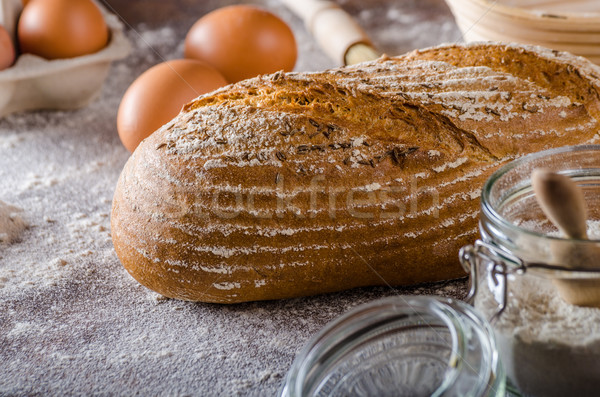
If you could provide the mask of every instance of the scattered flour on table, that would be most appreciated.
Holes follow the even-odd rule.
[[[131,82],[145,70],[163,60],[182,58],[184,33],[201,14],[234,1],[208,0],[200,2],[185,2],[199,14],[191,13],[165,27],[138,26],[126,33],[134,49],[129,57],[112,65],[100,97],[84,109],[69,111],[43,111],[14,114],[0,119],[0,189],[2,199],[26,209],[26,214],[15,212],[30,228],[11,244],[0,243],[0,381],[0,395],[203,395],[275,395],[299,348],[327,322],[360,303],[395,294],[433,294],[462,298],[465,292],[465,280],[403,288],[372,288],[298,299],[225,306],[169,300],[146,289],[130,277],[119,262],[111,242],[110,219],[111,201],[117,178],[129,155],[119,142],[115,122],[120,99]],[[359,21],[390,55],[454,39],[457,30],[447,9],[436,0],[412,0],[405,2],[389,2],[395,11],[388,14],[386,4],[373,4],[374,14],[359,15]],[[338,66],[323,54],[302,23],[277,0],[253,1],[272,10],[291,25],[299,45],[297,71],[318,70]],[[345,0],[342,5],[357,15],[365,2]],[[400,22],[406,29],[414,23],[409,35],[396,35],[403,28],[392,24],[401,15],[406,15]],[[438,7],[439,18],[433,21],[424,19],[431,6]],[[415,12],[404,12],[402,7],[409,8]]]
[[[10,244],[18,239],[23,230],[27,229],[27,222],[23,219],[22,214],[23,210],[22,209],[5,203],[0,200],[0,243]]]

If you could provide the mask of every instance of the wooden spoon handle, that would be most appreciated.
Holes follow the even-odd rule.
[[[567,237],[577,239],[587,239],[587,227],[586,223],[587,215],[587,210],[583,194],[580,188],[568,177],[547,170],[537,169],[532,172],[532,186],[538,201],[542,209],[546,215]]]
[[[587,239],[586,223],[587,211],[583,193],[579,187],[568,177],[546,170],[536,169],[532,174],[532,186],[539,204],[546,215],[569,239]],[[554,279],[553,282],[562,298],[572,304],[582,306],[600,307],[600,279],[596,278],[588,279],[566,279]],[[586,267],[597,266],[600,258],[600,251],[596,245],[589,244],[583,245],[577,242],[567,243],[561,242],[551,242],[550,248],[558,263],[564,266],[573,267]]]

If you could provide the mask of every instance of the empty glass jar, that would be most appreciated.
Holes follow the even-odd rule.
[[[358,307],[328,325],[310,340],[294,361],[286,379],[281,395],[286,396],[504,396],[505,379],[497,354],[493,333],[487,322],[475,312],[471,306],[456,300],[422,296],[398,296],[372,302]]]

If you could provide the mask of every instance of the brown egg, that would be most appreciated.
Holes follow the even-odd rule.
[[[272,13],[255,7],[243,5],[237,5],[218,9],[204,16],[195,23],[187,34],[185,41],[185,57],[204,61],[212,65],[223,74],[228,81],[232,83],[261,74],[272,73],[280,70],[291,71],[295,65],[297,54],[296,44],[292,31],[284,22]]]
[[[13,64],[16,55],[14,46],[10,36],[4,27],[0,25],[0,70],[4,70]]]
[[[107,45],[109,37],[109,32],[101,11],[92,0],[30,0],[23,10],[18,23],[18,39],[22,53],[31,53],[48,59],[69,58],[97,52]]]
[[[177,115],[185,104],[202,94],[212,91],[227,84],[225,78],[215,69],[203,62],[186,59],[181,59],[161,63],[151,68],[138,77],[126,91],[119,106],[117,118],[117,128],[121,141],[128,150],[133,152],[140,142]]]

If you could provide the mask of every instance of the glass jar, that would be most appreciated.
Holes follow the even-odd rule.
[[[523,157],[505,166],[492,175],[484,186],[481,199],[480,231],[481,237],[473,246],[464,247],[460,252],[461,261],[471,275],[471,293],[475,308],[489,320],[494,330],[501,359],[509,380],[524,394],[530,396],[597,396],[600,391],[600,308],[577,306],[562,299],[573,293],[583,299],[582,304],[591,304],[600,297],[600,263],[564,264],[564,256],[557,254],[567,248],[579,253],[600,247],[600,240],[573,240],[559,237],[558,230],[546,218],[537,202],[532,190],[530,177],[534,168],[544,168],[569,176],[582,188],[588,208],[588,226],[596,230],[600,224],[600,146],[581,146],[554,149]]]
[[[489,324],[468,305],[455,300],[421,296],[398,296],[375,301],[358,307],[330,323],[309,341],[296,358],[287,376],[281,395],[287,396],[504,396],[505,377],[498,359],[493,334]]]

